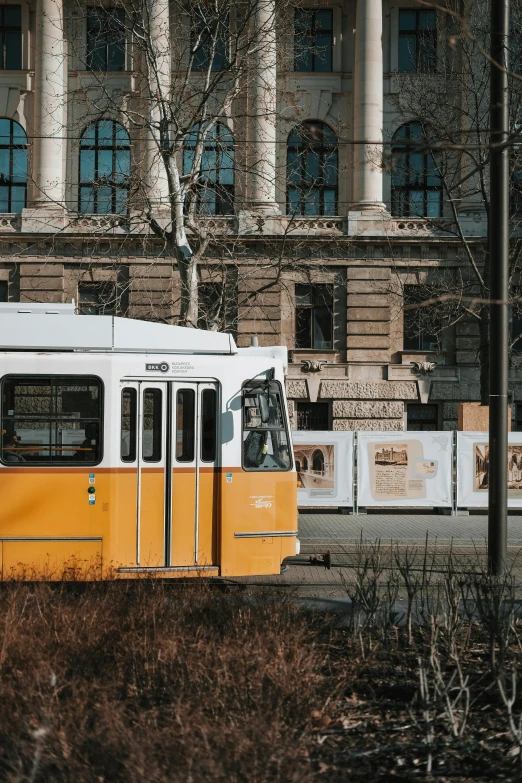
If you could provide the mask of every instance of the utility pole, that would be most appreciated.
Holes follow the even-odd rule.
[[[490,279],[490,361],[489,404],[489,505],[488,528],[488,571],[495,576],[505,572],[507,559],[507,498],[508,436],[508,297],[509,213],[509,151],[506,145],[509,131],[508,99],[508,86],[509,0],[490,0],[491,8],[490,122],[490,225],[489,248]]]

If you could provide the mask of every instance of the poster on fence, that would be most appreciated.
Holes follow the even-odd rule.
[[[298,485],[298,507],[338,506],[345,507],[353,506],[353,432],[314,431],[293,431],[292,436]]]
[[[357,461],[358,505],[373,507],[452,507],[452,432],[411,432],[357,432]]]
[[[457,437],[457,506],[463,508],[484,508],[488,507],[489,475],[489,437],[487,432],[458,432]],[[522,432],[508,433],[508,467],[508,508],[522,508]]]

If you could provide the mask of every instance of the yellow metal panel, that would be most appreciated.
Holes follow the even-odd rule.
[[[165,485],[164,468],[142,468],[141,473],[140,550],[140,566],[151,567],[156,567],[164,565],[164,532],[165,526],[164,521]]]
[[[201,468],[199,475],[199,491],[198,516],[199,520],[198,539],[198,565],[211,565],[217,562],[217,534],[219,474],[214,468]]]
[[[171,565],[176,566],[194,564],[195,527],[196,492],[196,473],[195,468],[174,468],[172,479],[172,534]]]
[[[99,578],[101,574],[102,542],[90,541],[3,541],[3,579],[50,579],[59,580],[63,578]]]

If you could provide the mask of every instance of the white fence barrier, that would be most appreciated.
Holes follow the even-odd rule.
[[[459,432],[455,440],[453,432],[369,432],[298,431],[292,433],[296,465],[298,472],[298,506],[303,507],[318,507],[331,506],[357,509],[359,507],[394,508],[423,507],[452,509],[455,514],[458,509],[488,508],[489,457],[488,432]],[[522,508],[522,433],[510,433],[508,440],[508,508]]]
[[[352,432],[312,431],[298,431],[292,433],[295,460],[298,477],[298,505],[304,507],[325,506],[352,507],[354,503],[353,490],[353,449],[354,437]]]

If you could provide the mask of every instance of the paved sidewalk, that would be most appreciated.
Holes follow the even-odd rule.
[[[348,515],[321,513],[301,513],[299,519],[299,538],[302,544],[314,544],[320,541],[353,541],[362,538],[368,541],[374,541],[378,539],[400,543],[415,543],[424,542],[427,532],[430,540],[446,544],[452,543],[457,546],[483,546],[487,537],[488,518],[486,514],[454,517],[434,514],[382,514]],[[510,546],[522,546],[522,515],[508,515],[508,541]]]
[[[453,517],[434,514],[389,514],[343,515],[336,513],[301,513],[299,519],[300,556],[288,559],[286,571],[282,575],[259,577],[241,577],[226,581],[259,586],[267,586],[287,589],[304,598],[325,599],[345,599],[347,594],[343,582],[343,578],[350,580],[356,560],[356,546],[362,537],[368,544],[380,540],[384,545],[393,542],[398,546],[424,547],[427,533],[430,551],[435,553],[431,562],[433,567],[443,566],[445,556],[450,546],[456,551],[464,564],[468,563],[472,569],[476,567],[477,557],[485,563],[488,516],[484,515],[463,516]],[[509,562],[513,564],[518,575],[522,579],[522,513],[508,517]],[[310,557],[325,555],[326,551],[331,551],[332,567],[329,571],[324,566],[310,565]]]

